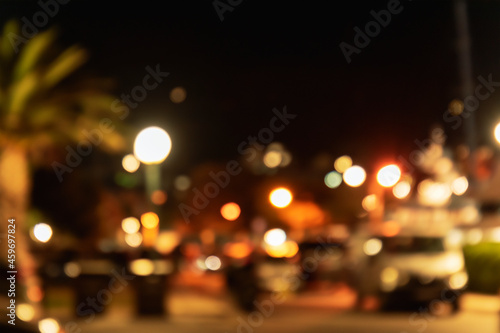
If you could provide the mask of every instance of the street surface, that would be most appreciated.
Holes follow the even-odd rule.
[[[497,297],[472,294],[465,294],[462,300],[462,309],[458,314],[438,317],[427,312],[420,312],[416,309],[403,312],[361,312],[350,310],[352,295],[344,291],[337,295],[337,298],[329,302],[329,295],[312,294],[299,296],[275,307],[263,306],[263,310],[249,314],[238,311],[229,299],[198,294],[194,292],[183,291],[172,293],[168,301],[170,312],[170,316],[138,318],[129,310],[115,308],[87,323],[82,320],[76,322],[81,332],[124,332],[145,332],[149,333],[160,332],[219,332],[223,333],[284,332],[294,333],[311,332],[332,332],[353,333],[357,332],[384,333],[447,333],[469,333],[473,332],[490,333],[498,333],[500,301]]]

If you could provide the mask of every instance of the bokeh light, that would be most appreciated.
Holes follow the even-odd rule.
[[[292,161],[292,155],[290,152],[286,151],[285,151],[281,153],[281,162],[280,167],[285,167],[289,165]]]
[[[170,137],[166,131],[158,127],[152,126],[154,127],[149,127],[141,131],[137,136],[134,143],[134,156],[140,161],[146,164],[153,164],[160,163],[166,159],[170,152],[172,145]]]
[[[270,193],[269,199],[271,203],[272,204],[276,207],[281,208],[287,207],[291,202],[293,198],[293,197],[291,193],[288,189],[282,187],[274,190]]]
[[[124,219],[123,219],[121,223],[121,226],[124,232],[131,234],[136,233],[140,228],[140,223],[138,219],[134,217],[128,217]]]
[[[166,202],[168,197],[166,192],[162,190],[155,190],[151,195],[151,201],[156,205],[162,205]]]
[[[263,158],[263,163],[269,168],[275,168],[279,166],[282,162],[282,156],[281,152],[275,150],[271,150],[271,151],[266,152]]]
[[[180,237],[178,233],[174,231],[162,231],[158,236],[156,240],[155,247],[155,248],[159,253],[164,254],[168,254],[172,252],[177,246],[180,242]]]
[[[495,126],[494,131],[494,136],[497,142],[500,143],[500,123],[499,123]]]
[[[334,167],[336,171],[340,173],[344,173],[346,170],[352,166],[352,161],[351,157],[345,155],[336,159],[334,163]]]
[[[373,256],[377,254],[381,251],[383,245],[381,240],[377,238],[371,238],[364,243],[363,248],[364,253],[369,256]]]
[[[125,241],[128,246],[135,248],[139,247],[142,243],[143,241],[143,237],[141,233],[135,232],[137,233],[127,234],[125,236]]]
[[[289,240],[287,241],[286,241],[281,244],[273,246],[268,244],[265,248],[266,253],[270,256],[276,258],[292,258],[298,253],[299,249],[298,245],[295,241]]]
[[[23,321],[28,322],[32,320],[34,318],[35,314],[35,310],[33,306],[29,304],[24,303],[17,305],[17,309],[16,314],[19,319]]]
[[[418,192],[418,198],[421,204],[432,206],[442,206],[446,204],[449,200],[452,194],[451,189],[449,185],[445,183],[434,182],[434,181],[430,179],[426,179],[419,183],[417,190]]]
[[[458,196],[462,195],[467,191],[469,183],[468,182],[467,178],[464,176],[456,178],[453,182],[452,181],[451,188],[453,193]]]
[[[78,263],[74,262],[69,262],[64,265],[64,272],[67,276],[71,278],[75,278],[78,277],[81,273],[81,267]]]
[[[53,233],[52,229],[49,224],[43,223],[39,223],[34,226],[33,230],[33,234],[36,240],[40,242],[44,243],[48,242],[51,238]]]
[[[227,243],[224,247],[224,254],[229,257],[236,259],[242,259],[248,257],[253,251],[253,247],[249,244],[245,242],[236,242],[232,243]]]
[[[187,176],[183,175],[179,175],[181,176],[176,177],[174,181],[174,185],[176,189],[180,191],[184,191],[188,189],[191,185],[191,179]]]
[[[157,227],[159,223],[159,218],[157,214],[153,212],[148,212],[141,215],[141,223],[144,228],[148,229],[152,229]]]
[[[264,235],[264,240],[266,244],[273,246],[278,246],[282,244],[286,241],[286,234],[284,230],[278,228],[274,228],[267,231]]]
[[[174,103],[179,104],[177,103],[181,103],[186,99],[187,95],[185,88],[178,86],[171,90],[170,95],[170,100]]]
[[[362,201],[362,207],[368,212],[374,211],[378,206],[379,205],[379,201],[376,195],[375,194],[371,194],[366,196],[365,196]]]
[[[327,173],[325,177],[324,176],[324,181],[326,186],[332,189],[337,188],[342,182],[342,175],[339,173],[335,171],[330,171],[332,172]]]
[[[453,99],[449,104],[448,109],[451,115],[456,116],[460,115],[463,111],[464,109],[464,105],[463,101],[457,99]]]
[[[230,203],[227,203],[221,207],[220,212],[223,218],[229,221],[233,221],[236,220],[240,216],[241,210],[239,205],[233,202],[228,202]]]
[[[346,170],[343,175],[343,179],[346,184],[352,187],[357,187],[362,185],[366,179],[366,173],[364,169],[362,167],[358,166],[352,166]]]
[[[389,187],[393,186],[400,180],[401,176],[401,172],[400,168],[396,165],[395,164],[391,164],[383,167],[379,170],[376,177],[377,177],[377,181],[381,186],[385,187]]]
[[[220,269],[222,265],[220,258],[214,255],[211,255],[205,259],[205,267],[210,270],[215,271],[216,271]]]
[[[29,300],[36,303],[42,301],[43,297],[44,297],[44,293],[41,287],[36,285],[32,285],[27,288],[27,292],[26,293]]]
[[[401,181],[394,186],[392,190],[394,196],[399,199],[403,199],[407,197],[409,194],[411,190],[411,186],[409,182],[405,181]]]
[[[154,272],[155,268],[154,262],[152,260],[148,259],[136,259],[131,262],[129,267],[131,272],[136,275],[141,276],[146,276],[150,275]]]
[[[125,170],[130,173],[133,173],[137,171],[140,166],[140,162],[133,154],[129,154],[125,156],[124,156],[122,160],[122,165]]]
[[[382,226],[382,234],[387,237],[392,237],[397,235],[401,231],[401,227],[399,223],[395,221],[386,221],[388,222],[384,222]]]
[[[453,168],[453,162],[450,158],[446,157],[440,157],[434,164],[434,172],[437,174],[444,175],[450,172]]]
[[[41,320],[40,320],[38,324],[38,327],[41,333],[58,333],[60,330],[60,326],[57,320],[56,320],[52,318],[46,318]]]

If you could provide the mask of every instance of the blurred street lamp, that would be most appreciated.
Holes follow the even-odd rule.
[[[400,180],[401,176],[401,172],[400,168],[396,165],[392,164],[382,167],[377,174],[377,182],[383,187],[391,187],[395,185]]]
[[[33,235],[36,240],[40,242],[44,243],[48,242],[51,238],[53,233],[52,229],[49,224],[43,223],[39,223],[34,226],[33,231]]]
[[[364,169],[361,167],[356,165],[350,167],[346,170],[345,171],[343,175],[343,179],[346,184],[352,187],[357,187],[362,185],[366,179],[366,173]]]
[[[160,165],[167,157],[171,151],[172,143],[170,137],[166,131],[156,126],[154,126],[143,129],[137,136],[134,143],[134,155],[139,161],[145,164],[146,189],[148,201],[155,211],[157,207],[152,200],[152,196],[155,191],[160,189],[161,178]]]
[[[288,206],[291,202],[293,198],[293,197],[291,193],[288,189],[282,187],[274,190],[270,193],[269,198],[270,201],[272,205],[278,208],[284,208]]]
[[[500,145],[500,122],[495,126],[494,131],[494,136],[498,144],[499,143]]]
[[[146,164],[158,164],[162,162],[166,159],[170,152],[172,144],[170,137],[167,132],[160,128],[155,126],[152,126],[142,130],[137,136],[134,143],[134,154],[138,160]]]

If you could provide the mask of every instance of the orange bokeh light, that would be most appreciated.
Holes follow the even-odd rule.
[[[401,231],[401,227],[397,222],[393,221],[388,221],[384,223],[382,227],[382,234],[387,237],[391,237],[395,236]]]
[[[167,195],[165,191],[159,190],[155,190],[151,195],[151,201],[156,205],[160,205],[164,204],[167,200]]]
[[[252,252],[253,251],[253,247],[249,244],[245,242],[236,242],[234,243],[227,243],[224,248],[224,254],[229,257],[236,259],[242,259],[248,257]]]
[[[233,221],[237,219],[240,216],[241,210],[238,204],[234,203],[235,202],[231,202],[224,205],[223,205],[220,211],[223,218],[224,218],[229,221]]]
[[[158,215],[153,212],[148,212],[141,215],[141,223],[145,229],[152,229],[157,227],[159,223],[159,219]]]
[[[43,290],[38,286],[29,286],[27,290],[27,296],[30,301],[35,302],[41,302],[44,296]]]

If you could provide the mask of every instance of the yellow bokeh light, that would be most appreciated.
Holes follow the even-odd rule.
[[[129,155],[124,156],[122,160],[122,166],[127,172],[132,173],[133,173],[138,170],[138,169],[140,165],[140,161],[132,154],[127,154]]]
[[[282,162],[282,156],[281,152],[273,150],[271,150],[264,155],[263,159],[263,163],[269,168],[275,168],[279,166]]]
[[[396,198],[401,199],[402,199],[406,198],[409,194],[411,190],[411,184],[406,181],[401,181],[393,187],[393,194]]]
[[[378,206],[379,205],[379,201],[376,195],[374,194],[369,194],[371,195],[367,195],[362,201],[362,207],[368,212],[374,211]]]
[[[468,182],[467,178],[464,176],[456,178],[453,182],[452,181],[451,188],[453,193],[458,196],[462,195],[467,191],[469,183]]]
[[[35,314],[35,310],[33,306],[29,304],[24,303],[18,305],[17,308],[16,314],[19,319],[23,321],[29,322],[30,321],[34,318]]]
[[[121,225],[122,228],[126,233],[131,234],[136,233],[140,228],[140,223],[138,219],[134,217],[128,217],[124,219],[123,218]]]
[[[173,231],[162,231],[158,236],[156,240],[155,248],[158,252],[163,254],[167,254],[173,251],[177,246],[180,242],[180,238],[177,232]]]
[[[278,188],[274,190],[270,193],[269,199],[272,205],[279,208],[283,208],[288,206],[291,202],[293,198],[293,197],[291,193],[288,189],[281,187],[283,188]]]
[[[38,327],[41,333],[56,333],[60,332],[60,326],[57,320],[56,320],[52,318],[45,318],[47,319],[40,320],[38,324]]]
[[[148,212],[141,215],[141,223],[145,229],[152,229],[157,227],[159,223],[159,218],[157,214],[153,212]]]
[[[401,176],[401,172],[400,168],[396,165],[394,164],[390,164],[392,165],[383,166],[385,167],[381,168],[377,174],[377,181],[381,186],[385,187],[389,187],[393,186],[400,180]]]
[[[369,256],[373,256],[379,253],[382,249],[383,245],[381,240],[377,238],[371,238],[364,243],[363,248],[364,253]]]
[[[155,266],[153,261],[149,259],[136,259],[130,263],[130,271],[134,274],[140,276],[146,276],[150,275],[154,272]]]
[[[366,173],[364,169],[362,167],[358,166],[352,166],[346,170],[343,175],[343,179],[346,184],[352,187],[357,187],[362,185],[366,179]]]
[[[240,216],[241,210],[239,205],[233,202],[231,202],[224,205],[223,205],[220,211],[221,214],[223,218],[229,221],[233,221],[237,219]]]
[[[295,256],[298,252],[299,250],[298,244],[294,241],[288,240],[288,241],[281,243],[283,244],[275,245],[269,245],[265,247],[265,250],[268,255],[275,258],[291,258]]]
[[[131,247],[136,248],[140,246],[142,244],[143,240],[143,236],[139,233],[134,233],[130,234],[126,234],[125,237],[125,243]]]
[[[352,161],[351,157],[345,155],[336,159],[334,163],[334,167],[336,171],[340,173],[344,173],[346,170],[352,166]]]
[[[53,233],[52,229],[49,224],[43,223],[39,223],[34,226],[33,230],[33,234],[36,240],[40,242],[44,243],[48,242],[51,238]]]
[[[168,197],[167,196],[166,192],[162,190],[155,190],[151,195],[151,201],[156,205],[162,205],[166,202]]]
[[[134,156],[140,161],[146,164],[154,164],[163,162],[169,154],[172,146],[172,143],[170,137],[167,132],[160,128],[153,126],[154,127],[149,127],[141,131],[137,136],[134,143]]]

